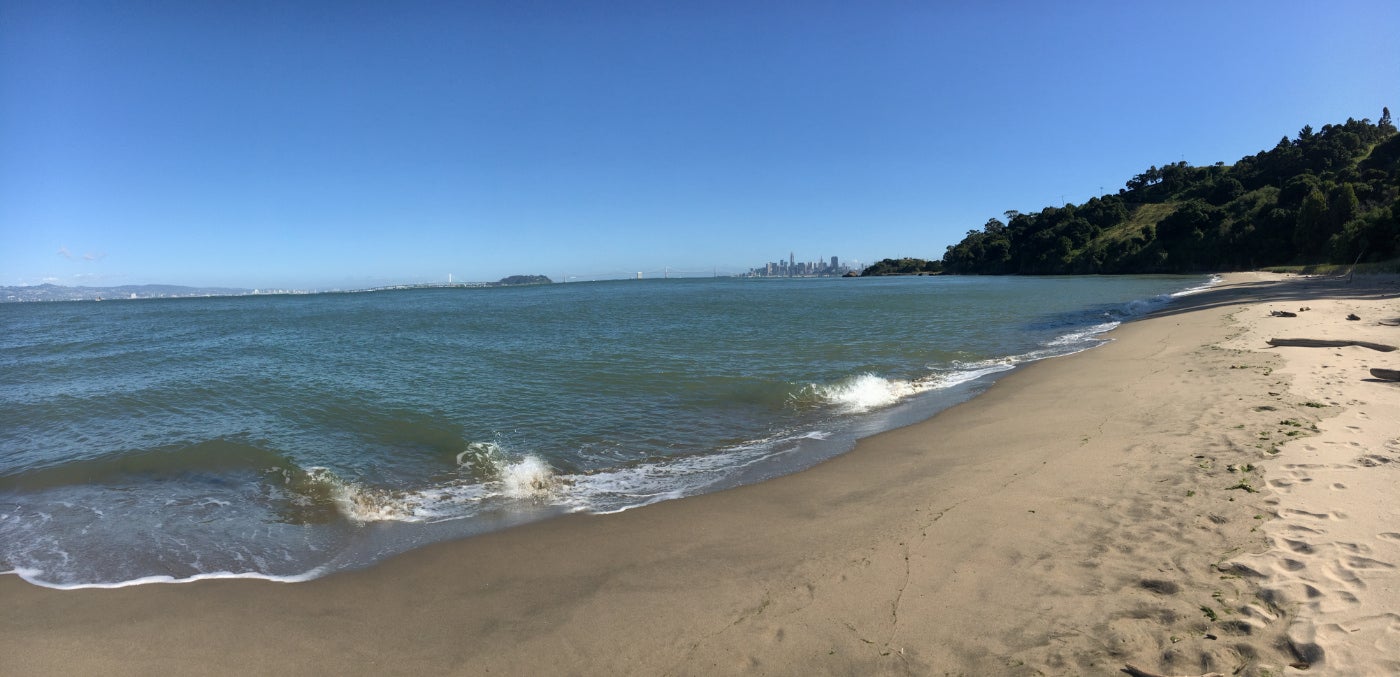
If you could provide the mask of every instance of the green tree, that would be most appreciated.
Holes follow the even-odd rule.
[[[1240,197],[1245,191],[1241,182],[1237,179],[1233,177],[1225,177],[1220,180],[1215,182],[1210,191],[1209,201],[1212,205],[1219,206],[1224,205]]]
[[[1164,272],[1231,269],[1313,261],[1363,254],[1367,258],[1400,256],[1400,206],[1400,138],[1385,109],[1379,124],[1349,118],[1345,123],[1303,128],[1295,141],[1285,137],[1274,147],[1233,162],[1194,167],[1180,161],[1152,167],[1128,181],[1124,190],[1076,205],[1068,204],[1027,213],[1007,211],[1004,220],[992,219],[949,248],[942,259],[949,273],[1030,274]]]
[[[1318,260],[1318,253],[1330,235],[1327,204],[1320,190],[1314,189],[1304,199],[1298,214],[1294,234],[1294,244],[1301,259],[1312,261]]]
[[[1328,219],[1330,230],[1334,232],[1340,232],[1343,226],[1357,217],[1359,212],[1359,202],[1353,187],[1351,183],[1344,183],[1330,190],[1328,198]]]

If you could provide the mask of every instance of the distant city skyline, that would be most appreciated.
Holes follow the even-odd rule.
[[[1379,116],[1383,106],[1400,107],[1400,79],[1382,76],[1400,62],[1400,4],[1340,0],[1319,9],[1254,0],[1225,3],[687,3],[525,4],[491,0],[469,3],[83,3],[7,0],[0,16],[0,285],[115,285],[152,283],[221,287],[325,289],[544,274],[569,280],[743,273],[800,243],[814,243],[847,259],[940,258],[947,247],[1007,210],[1034,211],[1113,191],[1149,166],[1181,161],[1203,166],[1256,153],[1304,127]]]
[[[850,272],[860,272],[860,267],[858,261],[854,267],[847,265],[841,265],[839,256],[831,256],[827,261],[820,257],[814,260],[798,262],[794,252],[790,252],[787,260],[769,262],[760,267],[751,268],[745,276],[752,277],[832,277],[845,275]]]

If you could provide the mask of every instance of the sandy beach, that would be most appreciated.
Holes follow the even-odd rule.
[[[1398,674],[1400,666],[1400,383],[1371,378],[1370,367],[1400,369],[1400,354],[1359,347],[1269,347],[1268,338],[1345,339],[1400,345],[1400,300],[1400,283],[1387,276],[1336,280],[1239,273],[1153,317],[1120,326],[1103,347],[1018,368],[975,399],[918,424],[862,440],[854,451],[806,471],[756,485],[602,516],[574,515],[414,551],[369,569],[293,584],[238,579],[67,592],[35,587],[14,576],[0,577],[0,673],[19,675],[116,674],[812,675],[817,674],[1004,675],[1119,674],[1128,665],[1163,675]]]

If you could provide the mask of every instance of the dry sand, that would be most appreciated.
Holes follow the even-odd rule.
[[[1274,350],[1284,359],[1275,373],[1289,382],[1289,394],[1317,412],[1313,418],[1279,416],[1280,429],[1260,432],[1261,442],[1278,445],[1278,456],[1262,464],[1273,507],[1264,530],[1271,548],[1261,555],[1238,558],[1236,571],[1249,577],[1261,588],[1260,598],[1288,611],[1288,639],[1308,656],[1318,655],[1328,674],[1400,675],[1400,500],[1400,384],[1371,378],[1369,367],[1400,369],[1400,352],[1379,352],[1360,347],[1320,348],[1281,347]],[[1298,307],[1277,303],[1270,306],[1297,313],[1297,318],[1276,318],[1260,311],[1240,315],[1246,333],[1229,345],[1258,349],[1257,336],[1352,340],[1400,346],[1400,328],[1376,322],[1400,322],[1400,304],[1393,291],[1385,301],[1350,298],[1308,300]]]
[[[1400,608],[1396,566],[1400,564],[1400,384],[1369,380],[1365,366],[1400,367],[1400,354],[1357,349],[1267,348],[1269,336],[1358,338],[1400,345],[1400,327],[1377,326],[1374,320],[1400,317],[1395,280],[1371,278],[1342,282],[1241,274],[1155,318],[1124,325],[1103,348],[1018,369],[977,398],[919,424],[864,440],[851,452],[807,471],[758,485],[604,516],[571,516],[409,553],[369,569],[295,585],[241,580],[60,592],[0,576],[0,674],[504,674],[527,675],[888,674],[945,675],[1115,674],[1127,664],[1166,674],[1367,674],[1400,673]],[[1296,318],[1272,318],[1268,310],[1306,307]]]

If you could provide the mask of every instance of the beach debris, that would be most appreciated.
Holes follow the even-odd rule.
[[[1142,669],[1132,664],[1126,664],[1122,671],[1123,672],[1134,677],[1225,677],[1223,673],[1215,672],[1204,673],[1200,675],[1183,675],[1179,676],[1153,672]]]
[[[1299,312],[1304,312],[1309,311],[1312,309],[1309,307],[1304,306],[1306,307],[1301,307],[1299,308]]]
[[[1394,318],[1387,320],[1381,320],[1376,323],[1384,326],[1400,326],[1400,318]]]
[[[1372,376],[1379,379],[1390,381],[1400,381],[1400,370],[1387,369],[1381,368],[1371,368],[1369,371]]]
[[[1359,321],[1361,318],[1353,313],[1354,314],[1348,314],[1346,318],[1349,321]]]
[[[1350,340],[1332,340],[1297,338],[1271,338],[1266,341],[1270,346],[1277,347],[1287,346],[1294,347],[1341,347],[1354,346],[1363,347],[1382,352],[1391,352],[1397,350],[1396,346],[1371,342]]]
[[[1274,310],[1269,314],[1274,317],[1297,317],[1296,313],[1285,311]]]

